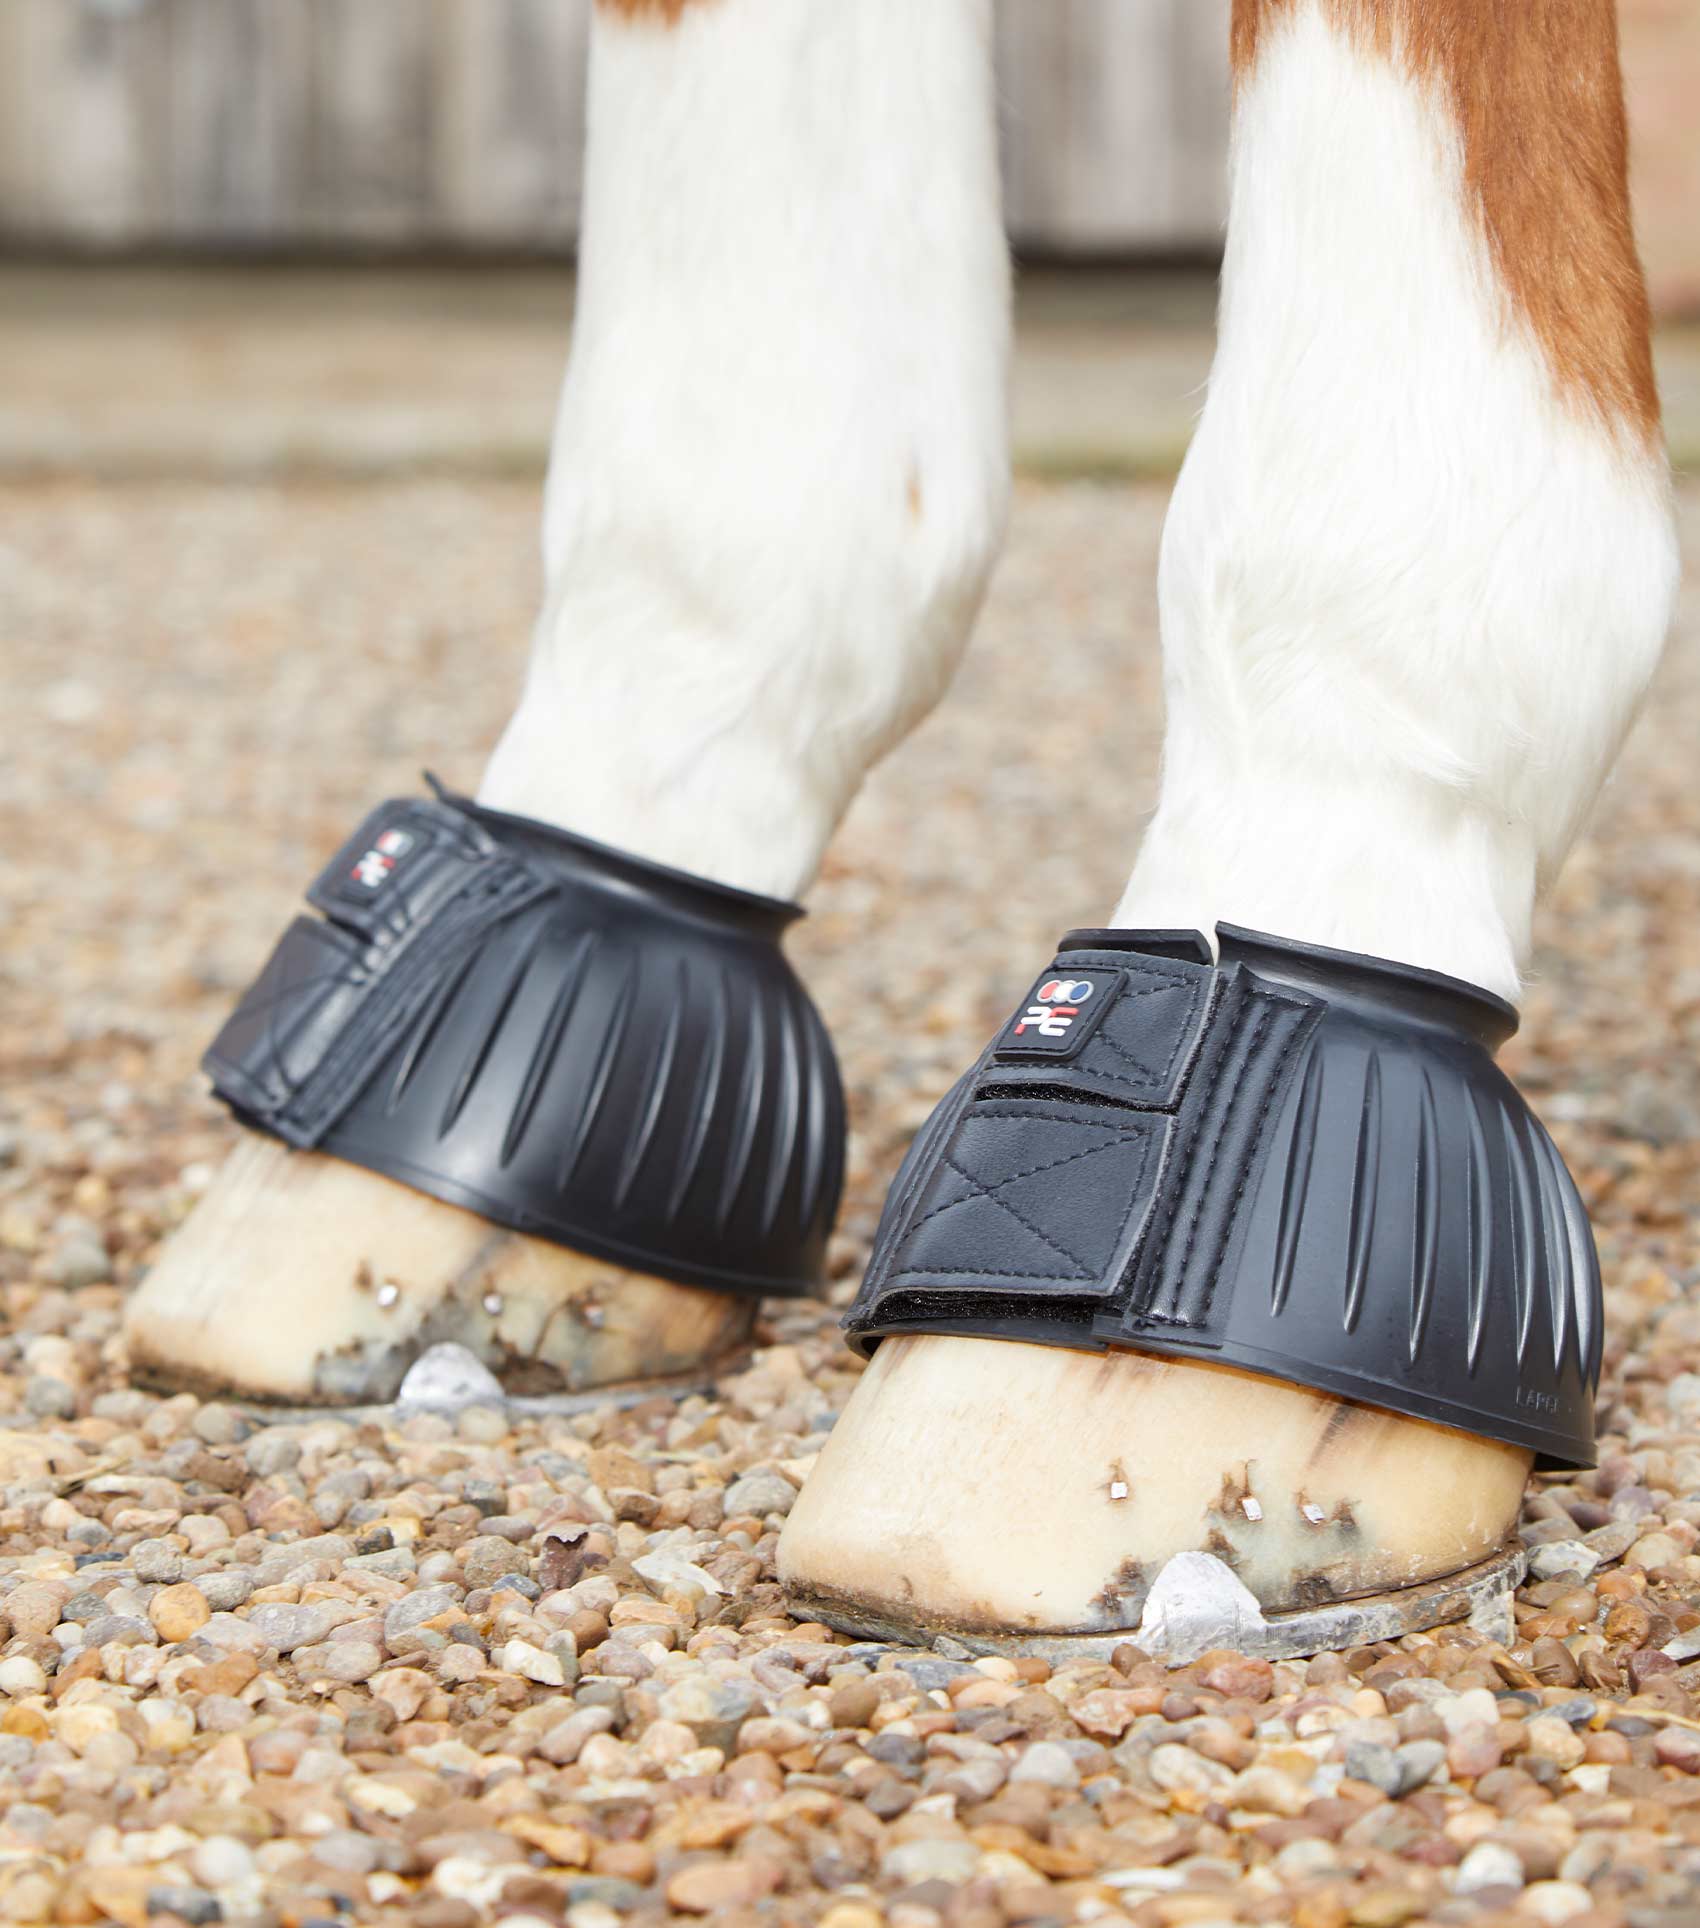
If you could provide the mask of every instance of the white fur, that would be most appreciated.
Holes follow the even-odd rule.
[[[1000,532],[1006,491],[1007,270],[999,208],[987,0],[716,0],[686,9],[676,27],[597,10],[591,61],[585,228],[574,344],[556,427],[543,535],[549,588],[522,701],[488,769],[481,797],[735,885],[789,896],[801,891],[868,767],[937,700],[964,642]]]
[[[1464,209],[1457,131],[1445,107],[1386,63],[1356,49],[1306,7],[1266,44],[1238,105],[1219,345],[1206,406],[1170,508],[1160,580],[1169,716],[1162,794],[1116,922],[1209,928],[1218,919],[1439,968],[1511,996],[1517,990],[1537,887],[1557,869],[1606,772],[1663,643],[1677,565],[1662,457],[1604,430],[1558,399],[1538,348],[1507,311],[1476,222]]]

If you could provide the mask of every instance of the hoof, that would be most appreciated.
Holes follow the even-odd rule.
[[[927,1644],[945,1634],[980,1652],[1106,1651],[1122,1639],[1179,1662],[1210,1646],[1239,1646],[1271,1657],[1352,1645],[1466,1617],[1490,1625],[1520,1570],[1512,1539],[1531,1456],[1526,1450],[1220,1366],[1118,1350],[1098,1354],[975,1337],[911,1336],[882,1342],[790,1513],[779,1547],[779,1573],[797,1607],[841,1629]]]
[[[392,1400],[410,1366],[429,1345],[450,1342],[470,1350],[514,1395],[547,1395],[698,1379],[734,1358],[749,1340],[757,1300],[683,1286],[584,1257],[564,1247],[503,1229],[472,1213],[335,1158],[246,1133],[203,1200],[169,1243],[127,1306],[125,1326],[132,1370],[144,1382],[221,1397],[308,1406],[358,1405]]]

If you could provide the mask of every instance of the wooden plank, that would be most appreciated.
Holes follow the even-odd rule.
[[[591,0],[437,0],[433,42],[434,111],[432,165],[436,232],[447,238],[474,245],[565,249],[576,235],[582,190],[584,92]]]
[[[34,49],[36,9],[25,0],[12,0],[12,5],[0,4],[0,238],[35,238],[41,226],[39,150],[30,99],[37,79]]]
[[[193,246],[255,247],[292,241],[301,227],[305,189],[309,62],[307,18],[298,5],[269,0],[169,0],[171,106],[169,118],[170,161],[169,236]]]
[[[164,9],[157,0],[0,0],[7,13],[5,111],[12,130],[6,151],[10,176],[3,200],[31,238],[94,247],[129,245],[155,238],[161,226],[166,186],[167,53]]]
[[[432,105],[432,13],[427,0],[292,0],[308,9],[309,57],[305,187],[301,229],[304,239],[419,245],[433,238],[431,179]]]
[[[1000,0],[998,27],[1008,223],[1018,243],[1067,252],[1100,253],[1187,245],[1213,236],[1220,208],[1220,144],[1225,138],[1226,0],[1046,0]]]
[[[1218,247],[1227,213],[1227,157],[1230,113],[1229,34],[1231,0],[1174,0],[1177,31],[1171,68],[1172,101],[1170,127],[1172,189],[1171,222],[1176,246]]]

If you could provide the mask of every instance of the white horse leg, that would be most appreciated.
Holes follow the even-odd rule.
[[[597,7],[590,82],[586,202],[576,327],[551,458],[544,527],[547,588],[522,699],[480,785],[481,801],[746,890],[795,898],[868,768],[940,695],[967,634],[997,542],[1006,488],[1007,271],[998,205],[988,0],[943,0],[916,11],[902,0],[627,0]],[[750,1301],[623,1273],[329,1158],[249,1137],[131,1302],[131,1357],[152,1376],[293,1401],[385,1397],[424,1339],[453,1336],[532,1390],[691,1370],[738,1344],[754,1315]]]
[[[1170,716],[1161,797],[1115,923],[1210,930],[1217,920],[1430,967],[1515,998],[1537,890],[1557,869],[1603,779],[1660,650],[1675,572],[1643,297],[1624,196],[1622,115],[1609,6],[1480,7],[1467,0],[1239,0],[1232,205],[1216,370],[1169,517],[1160,579]],[[1107,1629],[1137,1621],[1146,1585],[1177,1551],[1220,1550],[1268,1609],[1415,1585],[1490,1556],[1515,1523],[1527,1452],[1222,1368],[1114,1351],[1098,1355],[965,1336],[886,1340],[789,1516],[780,1565],[802,1600],[849,1623],[1024,1632]]]

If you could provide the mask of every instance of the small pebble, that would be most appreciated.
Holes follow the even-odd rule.
[[[1467,1894],[1488,1888],[1506,1887],[1521,1889],[1525,1879],[1524,1865],[1516,1853],[1498,1842],[1482,1841],[1469,1850],[1457,1868],[1453,1883],[1456,1893]]]
[[[148,1618],[162,1640],[173,1642],[186,1641],[207,1626],[212,1616],[212,1609],[205,1594],[191,1582],[161,1588],[149,1603]]]

